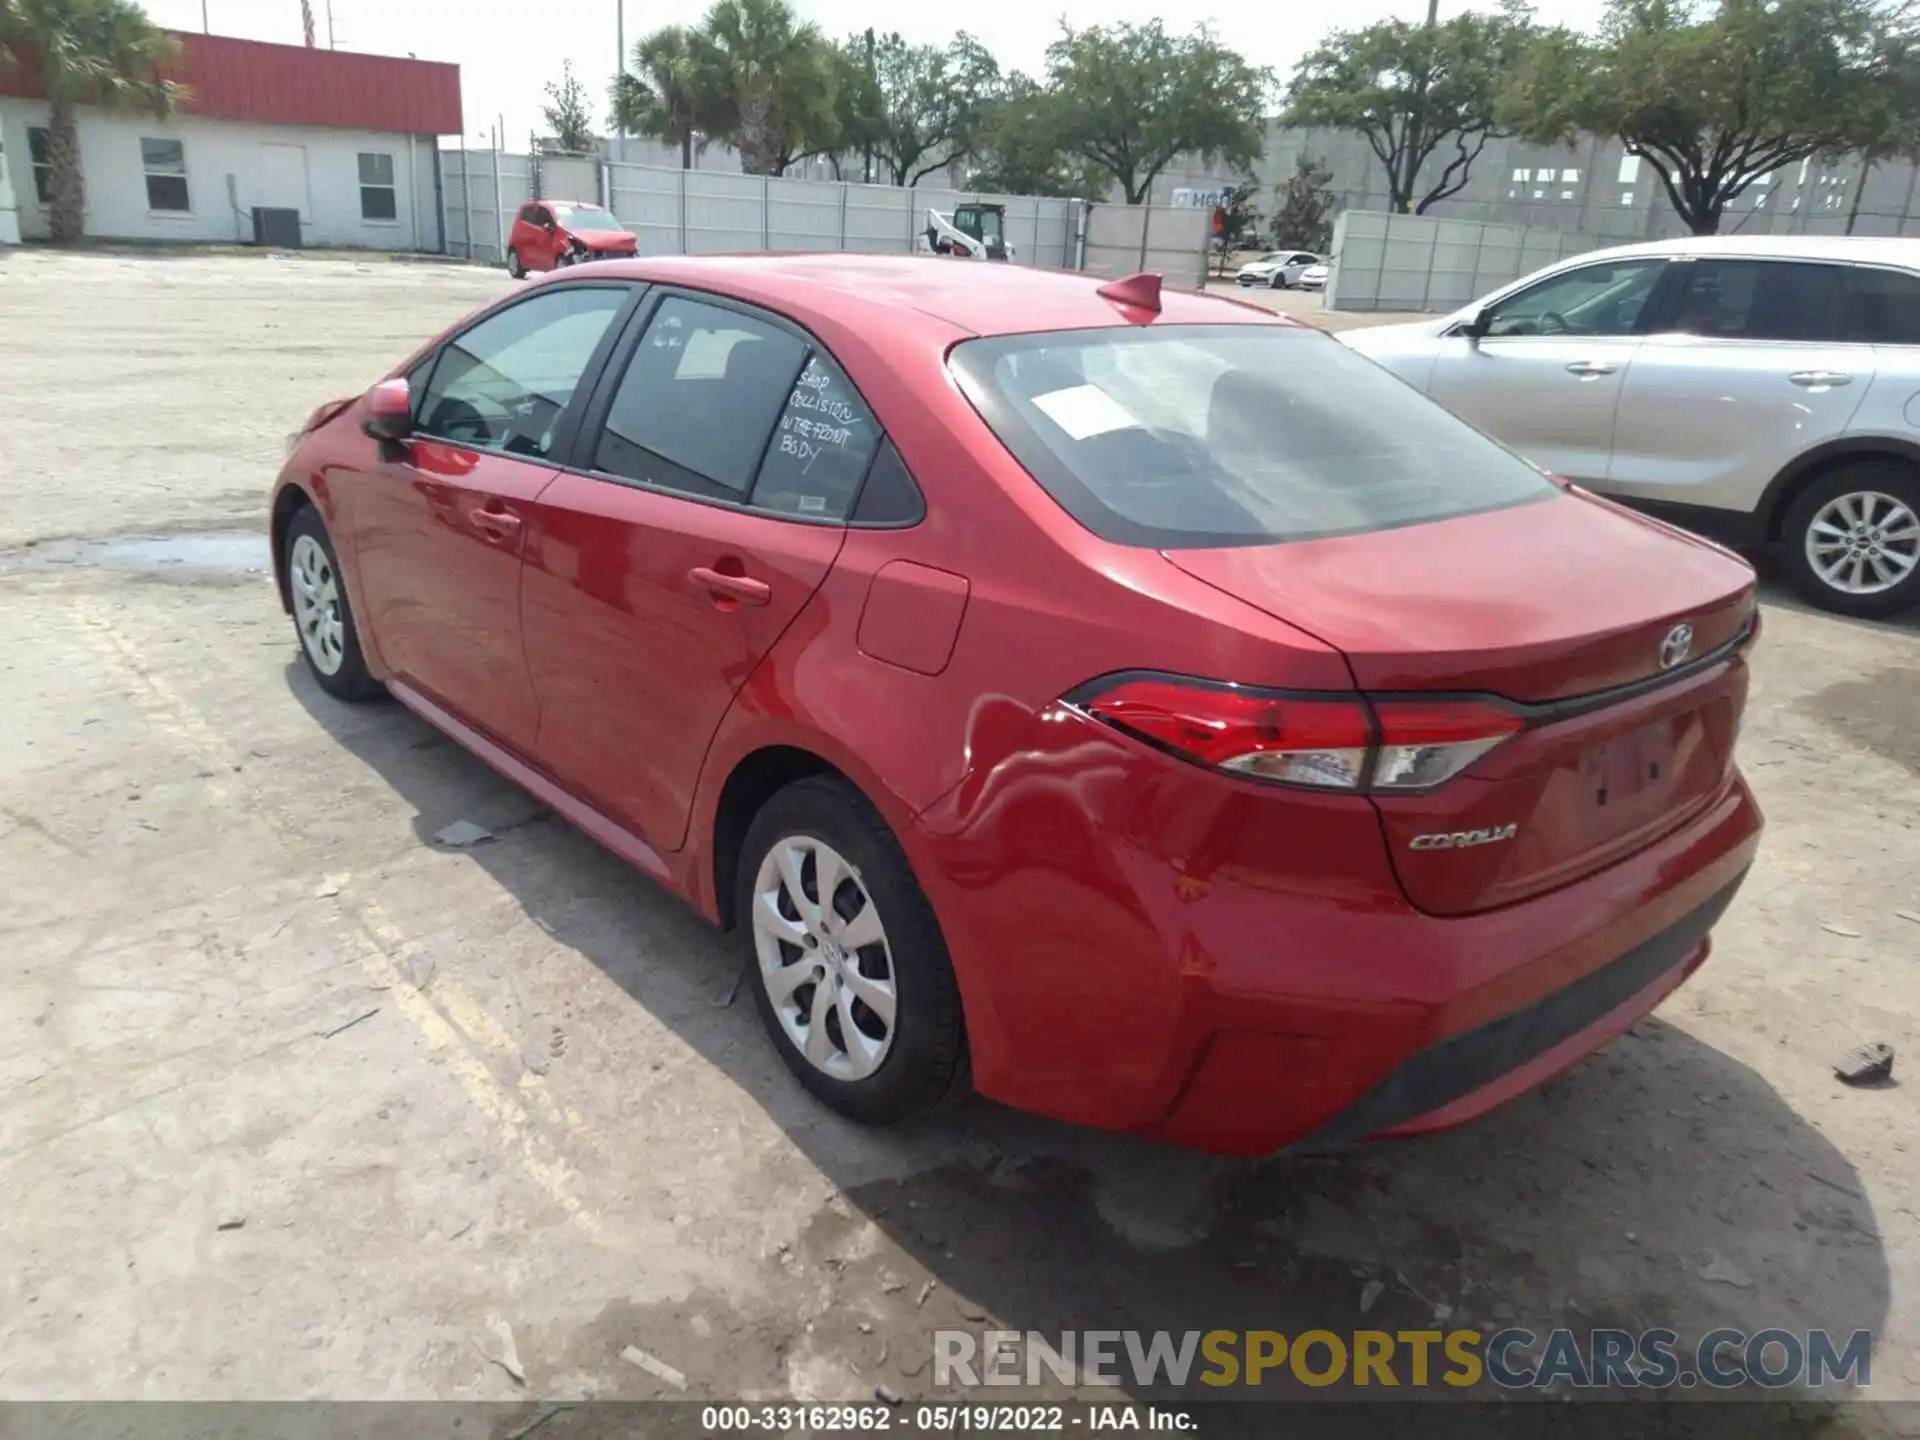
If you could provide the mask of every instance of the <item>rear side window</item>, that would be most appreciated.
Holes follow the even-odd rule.
[[[1687,334],[1727,339],[1816,342],[1841,340],[1847,270],[1839,266],[1777,261],[1729,261],[1699,260],[1686,267],[1687,277],[1672,329]]]
[[[809,518],[845,519],[875,452],[879,429],[856,391],[834,364],[816,350],[792,388],[752,492],[754,507]]]
[[[704,498],[744,501],[774,429],[786,413],[809,347],[790,332],[737,311],[672,296],[661,303],[633,355],[614,396],[595,456],[594,467],[608,474]]]
[[[1854,270],[1846,338],[1877,344],[1920,345],[1920,276],[1905,272],[1863,267]]]
[[[1115,542],[1160,548],[1254,544],[1380,530],[1542,500],[1560,493],[1540,472],[1370,361],[1316,331],[1260,325],[1105,329],[976,339],[957,346],[950,362],[964,391],[1008,449],[1060,505],[1095,534]]]

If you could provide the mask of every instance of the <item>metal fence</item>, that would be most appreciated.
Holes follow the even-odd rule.
[[[445,215],[446,250],[450,255],[486,263],[505,264],[505,238],[519,208],[534,197],[535,160],[528,154],[489,150],[479,151],[441,149],[438,154],[442,203]]]
[[[1334,262],[1329,276],[1325,303],[1330,310],[1448,312],[1517,278],[1569,256],[1621,243],[1620,239],[1554,229],[1367,211],[1345,211],[1336,220],[1333,241]]]
[[[1003,204],[1007,239],[1018,263],[1112,275],[1158,269],[1170,285],[1197,290],[1204,284],[1208,215],[1198,210],[1100,205],[1047,197],[990,195],[927,187],[903,188],[543,157],[492,151],[442,150],[439,158],[449,254],[486,263],[505,263],[504,239],[518,208],[532,198],[586,198],[595,189],[619,221],[637,235],[642,255],[741,253],[772,250],[909,253],[926,227],[929,208],[947,213],[968,200]],[[598,164],[597,185],[582,167]]]

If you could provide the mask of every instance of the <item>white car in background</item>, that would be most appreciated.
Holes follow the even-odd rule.
[[[1687,238],[1587,253],[1541,270],[1443,318],[1339,332],[1339,338],[1555,475],[1750,551],[1775,548],[1800,592],[1820,607],[1860,617],[1889,616],[1920,602],[1920,240],[1797,236]]]
[[[1329,274],[1330,262],[1326,260],[1318,260],[1300,272],[1297,283],[1300,288],[1306,290],[1324,290]]]
[[[1264,285],[1270,288],[1283,289],[1295,287],[1305,269],[1320,263],[1320,257],[1310,252],[1300,251],[1273,251],[1243,266],[1236,272],[1236,283],[1241,286]]]

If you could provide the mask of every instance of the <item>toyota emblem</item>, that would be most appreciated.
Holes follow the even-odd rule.
[[[1689,656],[1693,641],[1693,627],[1687,623],[1682,623],[1669,630],[1661,644],[1659,654],[1659,666],[1662,671],[1668,671],[1683,663]]]

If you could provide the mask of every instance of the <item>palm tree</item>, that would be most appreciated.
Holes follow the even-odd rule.
[[[739,149],[746,174],[775,175],[804,155],[833,149],[838,131],[835,113],[836,71],[832,48],[815,25],[799,23],[787,0],[716,0],[693,38],[700,68],[715,87],[714,134]]]
[[[632,53],[633,69],[616,76],[611,93],[612,117],[617,128],[680,145],[683,169],[692,169],[697,137],[707,134],[712,108],[711,86],[700,68],[700,58],[693,34],[683,25],[666,25],[637,41]]]
[[[50,169],[50,229],[56,244],[78,241],[84,227],[85,195],[77,128],[77,106],[89,105],[107,109],[141,109],[162,117],[187,98],[185,88],[164,79],[165,70],[178,59],[178,45],[131,0],[0,0],[0,65],[35,81],[49,104],[47,158]]]

